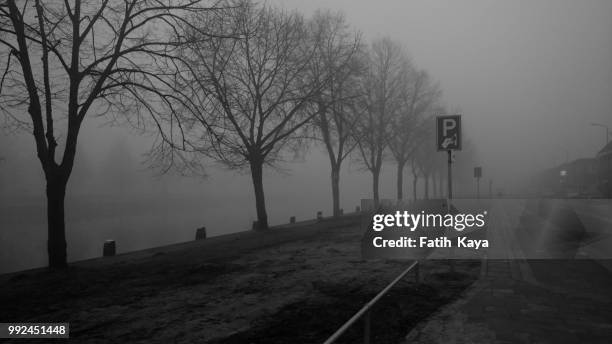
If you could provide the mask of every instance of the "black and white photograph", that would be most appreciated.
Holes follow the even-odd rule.
[[[612,0],[533,0],[0,0],[0,343],[33,343],[388,344],[612,343]]]

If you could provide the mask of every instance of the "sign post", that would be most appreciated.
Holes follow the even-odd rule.
[[[448,157],[447,164],[448,168],[447,169],[448,173],[447,177],[448,181],[447,180],[448,186],[448,198],[450,199],[454,198],[452,196],[452,150],[448,150],[447,153],[448,153]]]
[[[451,201],[453,197],[452,188],[452,159],[453,161],[452,152],[454,150],[461,150],[461,115],[450,115],[446,116],[436,116],[437,138],[437,151],[447,151],[448,157],[448,190],[447,211],[450,215],[452,205]],[[455,265],[454,260],[450,259],[450,269],[451,273],[455,273]]]
[[[448,198],[453,199],[452,186],[452,150],[461,150],[461,115],[450,115],[446,116],[436,116],[437,130],[437,151],[447,151],[448,157]]]
[[[477,198],[478,200],[480,198],[479,187],[479,183],[480,179],[482,176],[482,167],[475,167],[474,170],[474,177],[476,180],[477,185],[476,183],[477,188],[476,192]]]

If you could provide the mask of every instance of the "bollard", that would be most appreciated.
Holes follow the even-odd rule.
[[[296,220],[296,217],[295,216],[291,216],[289,222],[291,224],[295,224]]]
[[[114,240],[107,240],[104,242],[103,251],[103,255],[104,257],[113,256],[116,254],[116,245]]]
[[[360,213],[361,211],[361,210],[360,206],[356,206],[355,211],[356,213]]]
[[[201,240],[206,239],[207,235],[206,231],[206,227],[201,227],[196,230],[196,233],[195,240]]]
[[[339,215],[343,215],[343,208],[340,208],[339,211]]]
[[[317,220],[321,220],[323,218],[322,211],[318,211],[317,214]]]

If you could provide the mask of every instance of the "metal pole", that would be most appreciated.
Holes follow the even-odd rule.
[[[448,196],[449,199],[452,199],[452,167],[451,169],[452,163],[452,150],[448,150]]]
[[[365,344],[369,344],[370,342],[371,328],[371,320],[370,313],[371,315],[371,310],[369,310],[365,313],[364,318],[364,339],[363,343]]]
[[[477,199],[481,198],[480,197],[479,190],[479,184],[480,178],[477,178]]]
[[[447,211],[450,215],[451,209],[451,201],[453,197],[452,194],[452,150],[448,150],[448,194]],[[450,267],[451,273],[454,273],[455,269],[454,259],[450,259]]]

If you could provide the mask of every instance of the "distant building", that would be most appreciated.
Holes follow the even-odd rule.
[[[561,181],[564,185],[567,196],[589,196],[597,193],[597,163],[596,159],[590,158],[583,158],[581,159],[577,159],[561,166],[562,170],[560,173]],[[565,171],[565,175],[562,177],[563,171]]]
[[[598,187],[603,196],[608,198],[612,198],[612,142],[608,142],[596,155],[597,165],[597,171],[598,175],[597,178],[599,182]]]
[[[594,158],[582,158],[571,161],[552,168],[545,169],[534,176],[530,184],[535,193],[545,197],[601,197],[612,198],[612,142],[609,142],[598,152]]]
[[[535,188],[541,196],[556,197],[588,197],[597,196],[598,178],[597,160],[593,158],[581,158],[555,167],[547,169],[539,173],[534,180]]]

